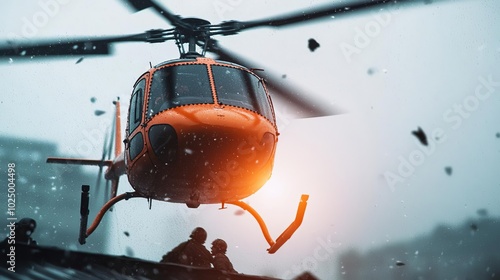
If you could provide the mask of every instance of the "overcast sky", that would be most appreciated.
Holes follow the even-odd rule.
[[[223,237],[230,245],[228,253],[236,269],[242,273],[290,277],[296,268],[311,270],[323,279],[331,279],[336,271],[338,253],[351,247],[365,250],[427,233],[440,223],[458,224],[484,207],[491,215],[500,216],[500,135],[500,74],[499,1],[471,1],[427,5],[417,5],[398,10],[385,10],[354,16],[329,18],[309,24],[280,29],[262,28],[243,32],[237,36],[216,38],[225,47],[253,61],[255,66],[284,77],[283,81],[326,103],[342,107],[348,112],[342,115],[312,119],[292,119],[293,110],[275,103],[281,132],[273,177],[257,194],[245,200],[258,210],[266,221],[275,239],[293,220],[301,193],[311,194],[303,224],[292,238],[274,256],[266,253],[267,244],[261,234],[257,224],[249,214],[235,215],[236,207],[218,211],[219,205],[210,205],[191,210],[182,205],[156,202],[150,211],[145,200],[122,202],[106,218],[112,219],[108,253],[121,254],[133,251],[135,257],[155,260],[187,237],[195,226],[204,226],[209,233],[208,241]],[[2,89],[0,96],[0,133],[56,142],[62,154],[99,158],[102,147],[100,139],[106,132],[113,110],[111,103],[118,95],[123,102],[125,114],[134,81],[153,64],[179,57],[174,43],[156,44],[130,43],[116,46],[114,55],[106,57],[89,57],[77,64],[78,57],[38,60],[1,59],[0,70]],[[42,0],[3,4],[0,31],[1,40],[67,37],[136,33],[155,28],[169,28],[168,24],[149,9],[135,14],[119,1]],[[215,23],[230,19],[247,20],[304,9],[332,1],[286,1],[262,1],[232,0],[160,2],[172,11],[185,17],[200,17]],[[426,133],[430,144],[425,148],[412,134],[420,126]],[[311,37],[321,44],[313,53],[306,46]],[[119,192],[129,190],[126,178],[122,178]],[[108,111],[99,117],[93,115],[95,109]]]

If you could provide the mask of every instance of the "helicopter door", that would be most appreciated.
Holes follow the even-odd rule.
[[[146,83],[146,79],[142,78],[136,85],[134,89],[130,104],[129,111],[129,115],[127,133],[128,131],[127,139],[129,139],[129,144],[126,148],[129,155],[130,160],[132,161],[139,155],[142,150],[144,146],[144,142],[143,137],[141,132],[133,133],[139,126],[142,122],[143,110],[144,95]]]

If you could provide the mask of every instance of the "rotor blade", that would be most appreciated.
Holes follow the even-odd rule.
[[[311,96],[306,96],[295,88],[286,86],[284,82],[272,75],[265,72],[259,72],[258,74],[265,79],[266,84],[272,93],[279,98],[283,99],[298,110],[293,114],[304,118],[336,115],[344,113],[343,111],[338,108],[334,108],[333,106],[324,106],[325,102],[317,99]],[[222,48],[218,45],[216,41],[212,39],[209,46],[209,51],[218,55],[219,59],[236,63],[240,65],[252,66],[256,66],[255,63],[249,62]]]
[[[99,165],[99,172],[98,172],[96,184],[94,188],[94,196],[97,197],[98,192],[100,188],[101,182],[101,180],[103,176],[103,164]],[[109,157],[107,157],[108,152],[107,148],[108,144],[109,139],[109,135],[107,133],[104,138],[103,149],[101,159],[102,162],[106,161],[104,160],[109,160]]]
[[[136,10],[134,11],[139,11],[143,10],[147,8],[152,8],[154,9],[164,18],[172,25],[176,27],[186,28],[190,26],[184,22],[183,22],[181,17],[177,15],[175,15],[166,9],[162,7],[155,2],[151,0],[122,0],[129,4]]]
[[[100,188],[101,180],[103,176],[103,166],[101,166],[100,165],[99,170],[97,177],[96,184],[94,187],[93,196],[96,197],[97,197],[98,192]]]
[[[428,4],[436,2],[451,1],[449,0],[369,0],[365,0],[363,1],[358,1],[330,4],[303,11],[273,17],[264,19],[239,22],[241,21],[228,21],[221,24],[223,26],[229,31],[235,32],[256,27],[278,27],[306,22],[321,19],[328,16],[338,16],[358,14],[359,13],[373,11],[384,8],[394,8],[409,4],[421,3]]]
[[[116,121],[116,117],[115,119],[114,117],[109,131],[110,138],[108,144],[108,146],[106,152],[106,159],[109,160],[111,159],[111,155],[113,151],[114,140],[115,136],[114,130]],[[104,154],[103,155],[104,157]]]
[[[62,158],[48,157],[46,161],[48,163],[69,164],[85,165],[104,166],[111,166],[113,162],[110,160],[103,161],[101,160],[78,159],[74,158]]]
[[[112,37],[106,37],[93,39],[89,38],[80,38],[63,40],[61,39],[51,41],[31,42],[27,43],[17,42],[7,42],[7,44],[0,45],[0,57],[24,57],[29,58],[35,56],[41,56],[45,57],[52,56],[77,55],[106,55],[111,53],[110,47],[112,43],[123,42],[140,41],[151,42],[153,33],[151,30],[147,32],[138,34]]]
[[[105,201],[109,201],[111,196],[111,180],[107,180],[105,186],[105,191],[104,189],[105,196],[104,194]]]

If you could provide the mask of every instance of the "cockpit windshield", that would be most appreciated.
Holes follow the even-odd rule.
[[[201,64],[192,64],[188,65],[182,65],[162,68],[154,72],[151,84],[150,97],[148,105],[148,118],[164,110],[187,104],[201,104],[214,103],[211,90],[211,87],[206,66]]]
[[[257,77],[249,72],[237,68],[214,65],[212,69],[217,95],[218,103],[223,104],[241,107],[254,111],[266,117],[269,121],[274,122],[274,120],[267,95],[261,80]]]

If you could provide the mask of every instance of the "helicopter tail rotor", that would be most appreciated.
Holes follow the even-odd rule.
[[[103,160],[105,156],[109,160],[113,151],[113,144],[115,147],[115,158],[118,157],[121,152],[121,143],[120,113],[119,102],[115,101],[113,103],[115,106],[115,116],[113,120],[112,124],[110,128],[109,139],[108,136],[105,140],[103,152]],[[116,192],[118,183],[118,178],[113,178],[110,180],[106,180],[105,191],[105,201],[109,201],[110,198],[116,196]],[[99,171],[98,180],[102,177],[102,167]],[[112,188],[110,190],[110,184],[112,184]]]
[[[110,161],[113,143],[113,133],[109,133],[105,135],[103,148],[101,160],[102,162],[106,161]],[[97,194],[97,190],[101,187],[101,182],[103,175],[103,165],[99,165],[99,171],[97,175],[97,179],[96,184],[94,190],[94,198]],[[105,193],[106,193],[105,197],[105,201],[109,200],[109,180],[107,180],[106,183]],[[114,125],[113,123],[112,128]]]
[[[101,159],[98,160],[92,159],[70,158],[48,157],[46,161],[48,163],[68,164],[85,165],[99,166],[99,170],[96,185],[96,189],[100,186],[104,166],[108,167],[104,173],[104,178],[108,181],[106,185],[106,193],[110,193],[112,197],[116,196],[118,185],[118,178],[125,173],[125,168],[124,159],[121,146],[121,136],[120,113],[120,103],[115,100],[116,115],[113,121],[114,133],[109,137],[106,136]],[[115,158],[110,160],[113,143],[115,146]],[[111,185],[112,189],[109,191],[109,180],[113,184]]]

